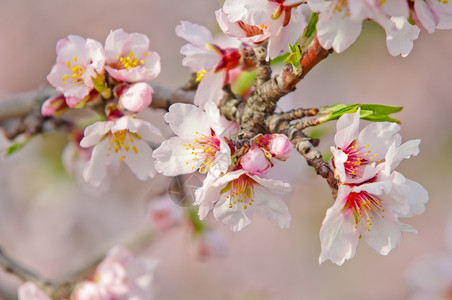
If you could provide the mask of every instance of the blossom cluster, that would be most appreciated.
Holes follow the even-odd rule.
[[[406,218],[423,213],[425,204],[428,200],[427,191],[418,183],[406,178],[400,173],[394,170],[402,160],[418,153],[420,140],[412,140],[401,144],[401,136],[397,133],[400,129],[399,124],[387,122],[372,123],[359,132],[360,110],[352,114],[345,114],[338,120],[335,141],[336,146],[330,148],[333,154],[332,163],[340,183],[336,199],[332,207],[328,209],[320,231],[320,235],[322,251],[320,257],[320,263],[329,260],[339,265],[354,256],[358,242],[361,238],[382,255],[386,255],[394,248],[398,246],[402,232],[416,232],[414,228],[399,221],[399,218]]]
[[[152,286],[154,274],[154,270],[157,264],[157,261],[145,258],[135,258],[129,250],[121,246],[116,246],[109,251],[105,259],[98,265],[94,274],[88,279],[78,284],[71,296],[71,300],[118,300],[122,299],[127,300],[137,299],[144,300],[149,300],[153,298],[153,293]],[[18,292],[18,300],[48,300],[52,299],[35,284],[31,282],[26,282],[19,287]]]
[[[386,41],[389,52],[394,56],[398,55],[407,56],[413,47],[413,41],[417,39],[421,30],[431,33],[438,29],[452,29],[452,5],[447,1],[423,0],[406,0],[384,1],[368,0],[364,1],[312,0],[303,1],[295,0],[284,0],[280,1],[272,0],[226,0],[222,8],[216,11],[217,22],[224,33],[246,43],[268,43],[268,53],[270,57],[274,58],[288,51],[288,44],[292,45],[299,42],[308,24],[307,16],[312,12],[318,14],[318,20],[316,24],[317,37],[321,45],[326,49],[333,48],[337,53],[342,52],[352,45],[361,33],[362,25],[365,20],[370,20],[380,25],[386,31]]]
[[[78,140],[80,146],[88,150],[80,149],[74,152],[77,158],[90,158],[83,166],[83,177],[85,181],[97,187],[106,179],[108,173],[118,168],[120,162],[124,162],[135,174],[139,179],[144,180],[155,175],[152,161],[148,159],[153,154],[148,142],[159,142],[161,133],[157,128],[147,121],[137,118],[136,114],[147,108],[152,100],[153,89],[148,82],[155,78],[160,72],[160,58],[157,53],[149,50],[149,40],[145,35],[138,33],[128,33],[119,28],[111,32],[106,39],[105,46],[94,40],[71,35],[59,41],[56,47],[57,57],[56,62],[47,78],[60,94],[47,100],[43,105],[41,111],[44,116],[58,115],[69,109],[78,109],[87,106],[94,107],[98,105],[104,107],[103,120],[96,122],[85,129],[84,137]],[[88,152],[88,154],[79,154],[83,152]]]
[[[154,151],[155,165],[156,170],[166,176],[174,176],[191,173],[197,171],[206,174],[203,185],[195,191],[195,205],[199,206],[198,214],[202,221],[211,210],[216,219],[226,224],[234,231],[239,231],[251,223],[254,211],[271,220],[275,221],[283,228],[288,227],[290,219],[287,204],[274,192],[290,191],[290,185],[276,180],[262,178],[273,166],[272,159],[286,160],[293,146],[285,135],[275,134],[258,135],[250,141],[240,141],[235,138],[237,126],[220,115],[219,110],[213,102],[207,102],[204,110],[194,105],[177,103],[170,106],[169,111],[164,117],[176,136],[165,141]]]
[[[312,10],[319,13],[319,17],[317,25],[317,36],[321,45],[327,49],[332,48],[337,52],[342,52],[355,42],[361,31],[363,21],[370,19],[380,25],[386,31],[386,41],[389,52],[394,56],[398,55],[407,56],[413,48],[413,41],[417,39],[421,29],[431,33],[438,29],[452,29],[452,5],[447,1],[422,0],[368,1],[343,1],[309,0],[307,2]]]

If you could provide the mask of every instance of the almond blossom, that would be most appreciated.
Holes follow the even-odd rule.
[[[420,29],[408,23],[409,11],[409,6],[407,0],[383,1],[369,0],[363,1],[359,0],[343,1],[311,0],[307,3],[313,11],[319,12],[319,19],[317,25],[317,36],[321,45],[326,49],[332,48],[339,53],[344,51],[354,43],[361,32],[362,26],[362,22],[367,19],[371,19],[382,26],[386,32],[387,45],[389,52],[393,55],[398,55],[407,56],[413,47],[413,41],[418,38]]]
[[[446,1],[424,0],[416,0],[414,1],[410,1],[411,13],[412,18],[416,25],[427,32],[432,33],[437,29],[452,29],[452,2]]]
[[[396,141],[400,144],[401,136],[397,133],[401,127],[395,123],[386,122],[372,123],[359,132],[360,110],[358,111],[352,114],[345,114],[340,117],[336,126],[337,132],[334,138],[336,146],[330,148],[333,155],[332,161],[335,168],[335,173],[342,182],[362,181],[361,178],[364,172],[364,168],[368,165],[374,162],[380,162],[385,156],[390,146]]]
[[[200,172],[205,173],[209,171],[217,176],[228,169],[231,163],[231,150],[228,144],[229,130],[236,126],[232,123],[220,116],[219,110],[214,103],[208,102],[205,107],[207,109],[204,111],[194,105],[188,104],[177,103],[170,106],[169,111],[164,117],[166,121],[177,136],[171,138],[165,141],[154,151],[155,165],[156,170],[166,176],[173,176],[191,173],[199,169]]]
[[[181,48],[180,53],[186,56],[182,62],[183,65],[191,68],[198,74],[197,80],[200,81],[194,100],[194,104],[204,108],[205,103],[211,101],[218,104],[223,93],[222,88],[227,83],[229,71],[239,66],[241,61],[241,55],[238,48],[227,48],[219,46],[215,43],[211,33],[206,27],[185,21],[176,27],[176,34],[189,42]]]
[[[116,169],[122,161],[125,163],[139,179],[144,180],[150,177],[153,177],[155,173],[152,158],[152,150],[147,141],[152,142],[158,142],[160,139],[160,131],[154,126],[146,121],[128,115],[117,118],[113,118],[107,121],[99,121],[85,128],[84,137],[79,144],[86,148],[94,146],[91,158],[84,168],[83,174],[84,180],[95,186],[99,186],[112,168]]]
[[[111,77],[121,82],[129,82],[150,81],[158,76],[161,70],[160,61],[160,56],[155,52],[149,50],[150,42],[146,35],[139,33],[127,33],[122,29],[118,29],[110,32],[105,42],[106,69]]]
[[[156,261],[148,259],[139,258],[135,258],[131,252],[122,246],[116,246],[109,251],[106,258],[98,265],[92,279],[84,281],[77,286],[71,299],[78,300],[109,300],[113,299],[136,300],[148,300],[152,299],[152,289],[153,273],[156,266]]]
[[[252,222],[254,213],[260,214],[265,218],[269,220],[274,221],[282,228],[289,228],[290,216],[286,202],[276,194],[281,193],[289,192],[291,188],[290,184],[275,180],[262,178],[257,175],[253,175],[242,169],[229,172],[215,179],[211,176],[207,176],[202,187],[196,190],[195,194],[196,199],[194,204],[199,206],[198,215],[202,221],[212,209],[215,218],[219,221],[229,226],[232,231],[240,231]]]
[[[104,74],[105,56],[102,45],[97,41],[90,39],[85,39],[79,36],[74,35],[70,35],[63,39],[59,40],[56,46],[57,60],[50,73],[47,77],[48,81],[52,85],[68,99],[67,103],[70,107],[74,107],[81,102],[94,90],[95,86],[93,80]]]
[[[346,182],[339,187],[336,200],[332,207],[328,209],[320,231],[320,236],[322,251],[319,259],[320,263],[329,260],[339,265],[354,256],[358,242],[361,238],[382,255],[386,255],[399,244],[402,232],[417,232],[410,226],[402,223],[397,219],[410,217],[423,213],[425,204],[428,200],[428,195],[425,189],[418,183],[407,179],[401,174],[394,170],[402,160],[418,153],[419,140],[413,140],[400,145],[400,141],[389,135],[389,140],[394,140],[386,152],[385,161],[377,166],[375,162],[364,166],[362,175],[351,183]]]
[[[249,43],[259,43],[268,39],[269,43],[268,48],[268,55],[273,58],[288,51],[288,44],[294,44],[301,36],[307,24],[304,17],[299,9],[293,9],[301,4],[303,1],[283,1],[251,0],[241,1],[233,0],[229,0],[224,3],[223,9],[217,10],[216,13],[217,21],[225,34],[236,37],[242,41]]]

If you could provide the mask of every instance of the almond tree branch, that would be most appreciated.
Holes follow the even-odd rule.
[[[46,87],[41,89],[17,94],[5,98],[0,101],[0,121],[8,119],[24,117],[31,113],[37,102],[40,103],[49,98],[58,94],[56,90],[50,87]],[[175,103],[193,103],[194,97],[196,91],[192,89],[192,85],[187,84],[184,88],[169,88],[157,85],[153,85],[154,92],[151,107],[158,108],[168,109],[169,106]]]

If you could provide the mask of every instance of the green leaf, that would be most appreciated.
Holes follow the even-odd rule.
[[[284,63],[288,63],[292,65],[295,69],[296,70],[301,70],[300,62],[301,58],[301,52],[299,46],[296,44],[293,45],[293,46],[289,44],[288,46],[289,46],[290,53],[288,57],[284,60]]]
[[[270,59],[270,65],[272,66],[283,63],[287,58],[290,54],[291,53],[286,53],[284,54],[283,54],[279,56],[272,59]]]
[[[323,123],[333,120],[339,119],[343,114],[348,113],[352,113],[356,112],[361,107],[360,118],[366,120],[377,122],[381,122],[385,121],[399,123],[401,122],[399,120],[391,117],[389,115],[400,111],[404,108],[400,106],[390,106],[378,104],[353,104],[349,105],[341,104],[335,104],[330,106],[321,108],[319,111],[320,114],[325,114],[327,115],[320,118],[320,122]]]
[[[315,33],[316,29],[316,25],[318,20],[318,13],[314,12],[311,15],[309,22],[305,30],[304,36],[307,38],[311,38]]]
[[[25,139],[25,140],[16,141],[11,144],[8,148],[6,154],[6,156],[9,156],[15,153],[21,149],[28,143],[29,139]]]
[[[255,70],[251,72],[246,71],[242,71],[238,77],[233,83],[231,86],[231,89],[234,94],[242,95],[254,84],[256,76],[256,72]]]

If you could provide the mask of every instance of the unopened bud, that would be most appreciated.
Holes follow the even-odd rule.
[[[126,109],[133,112],[138,112],[148,107],[152,100],[152,95],[154,91],[150,85],[144,82],[140,82],[131,85],[124,89],[121,94],[119,98],[119,104]]]
[[[261,175],[266,174],[271,167],[272,167],[272,163],[268,160],[262,148],[257,144],[253,144],[246,154],[242,156],[240,162],[243,169],[252,174],[257,175]]]

